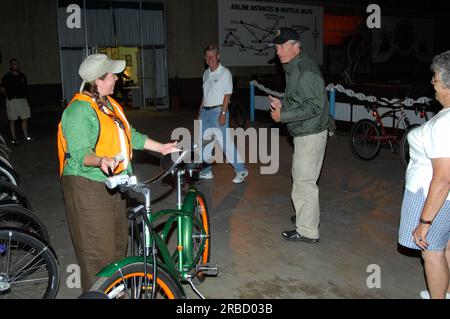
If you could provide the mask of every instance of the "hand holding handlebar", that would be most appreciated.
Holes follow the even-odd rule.
[[[130,176],[126,174],[122,175],[117,175],[109,177],[105,180],[105,184],[109,189],[113,189],[117,187],[118,186],[130,186],[137,185],[137,180],[135,176]]]

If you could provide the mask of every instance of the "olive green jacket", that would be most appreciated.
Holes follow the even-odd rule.
[[[288,63],[283,64],[286,80],[286,89],[281,111],[281,122],[286,124],[289,132],[293,137],[309,135],[319,133],[327,129],[329,124],[329,111],[327,94],[321,72],[317,64],[304,52],[302,52]]]

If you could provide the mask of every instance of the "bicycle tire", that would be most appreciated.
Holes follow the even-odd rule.
[[[406,169],[408,165],[410,157],[409,152],[409,146],[408,142],[407,137],[410,131],[419,126],[421,126],[418,124],[411,124],[404,133],[401,140],[399,150],[400,159],[402,166]]]
[[[5,164],[1,162],[0,163],[0,181],[2,180],[4,181],[8,181],[14,185],[17,186],[19,182],[19,178],[17,173],[11,168]]]
[[[9,167],[9,168],[14,169],[13,166],[9,160],[9,158],[4,156],[4,154],[0,152],[0,162],[1,162]]]
[[[352,128],[350,135],[350,146],[352,154],[356,157],[363,160],[370,160],[374,158],[379,154],[381,147],[380,137],[381,135],[379,130],[375,123],[371,120],[367,119],[362,119],[355,123],[355,124]]]
[[[19,230],[7,229],[0,229],[0,263],[4,268],[0,270],[2,274],[0,293],[0,299],[31,299],[35,298],[44,299],[54,299],[58,291],[60,278],[59,277],[58,261],[49,246],[33,236]]]
[[[206,203],[204,196],[200,191],[196,195],[196,200],[194,206],[194,216],[200,220],[202,224],[200,225],[193,223],[192,233],[193,237],[192,241],[193,245],[194,256],[197,256],[199,254],[199,250],[201,246],[201,241],[198,236],[201,235],[205,235],[206,237],[204,248],[198,261],[196,265],[200,267],[209,263],[210,259],[210,253],[211,241],[210,230],[209,215]],[[206,278],[203,272],[199,271],[193,280],[196,284],[200,284],[204,282]]]
[[[6,205],[15,204],[23,207],[29,210],[32,210],[31,204],[23,191],[18,187],[7,181],[0,181],[0,205]]]
[[[99,291],[104,293],[113,299],[141,299],[145,296],[143,284],[144,274],[144,262],[134,262],[123,267],[108,277],[99,277],[92,287],[91,286],[90,291]],[[157,270],[157,293],[156,298],[160,297],[164,299],[179,299],[184,298],[184,294],[182,290],[172,277],[162,268],[158,265]],[[154,265],[146,264],[147,270],[148,286],[151,288],[153,276],[152,273]],[[126,295],[122,292],[114,296],[109,296],[112,292],[123,284],[126,289]],[[151,296],[151,291],[148,291],[148,296]]]
[[[6,146],[7,145],[5,140],[1,134],[0,135],[0,146]]]
[[[32,235],[36,236],[45,243],[49,243],[49,235],[47,229],[45,225],[36,214],[29,210],[20,206],[14,205],[0,205],[0,227],[9,227],[18,228]]]
[[[4,158],[9,160],[9,156],[8,151],[11,152],[8,150],[4,149],[4,147],[0,145],[0,156],[2,156]]]
[[[245,128],[246,122],[247,121],[246,114],[243,107],[241,103],[237,101],[232,101],[229,108],[230,114],[234,122],[238,127]]]

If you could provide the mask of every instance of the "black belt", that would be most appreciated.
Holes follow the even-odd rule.
[[[13,96],[9,98],[9,100],[18,99],[22,99],[26,97],[15,96]]]
[[[217,105],[213,106],[204,106],[205,109],[213,109],[223,106],[221,105]]]

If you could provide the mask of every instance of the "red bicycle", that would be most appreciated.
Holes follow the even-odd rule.
[[[409,148],[407,144],[406,136],[408,132],[419,125],[411,123],[401,102],[398,100],[391,104],[392,109],[380,114],[377,108],[384,103],[378,101],[371,105],[366,107],[368,111],[372,113],[374,120],[366,119],[362,119],[355,123],[351,131],[350,137],[350,147],[354,156],[363,160],[371,160],[378,155],[382,147],[389,148],[394,153],[399,150],[401,161],[403,165],[409,161]],[[425,105],[416,106],[416,114],[419,110],[421,115],[428,119]],[[386,127],[384,123],[387,120],[392,122],[392,127]]]

